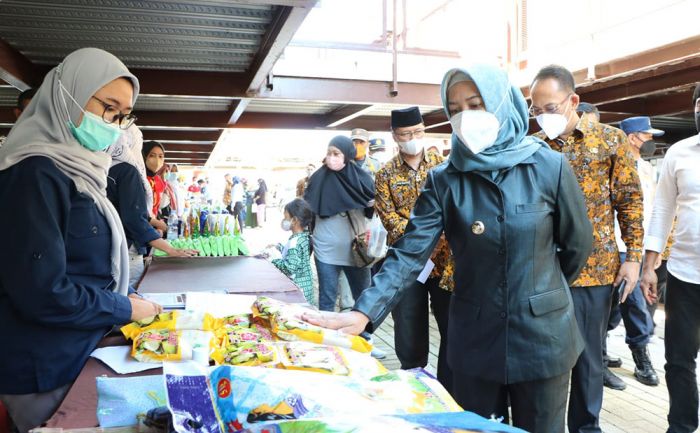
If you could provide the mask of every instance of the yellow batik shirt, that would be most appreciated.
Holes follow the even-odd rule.
[[[614,217],[616,210],[622,238],[627,248],[627,261],[641,262],[643,239],[643,199],[640,181],[636,169],[636,162],[629,150],[626,135],[621,130],[598,122],[588,117],[580,120],[571,136],[564,140],[557,138],[549,141],[543,131],[533,134],[548,143],[553,150],[563,153],[567,158],[576,176],[585,198],[588,210],[588,215],[593,227],[593,251],[578,278],[572,286],[582,287],[612,284],[620,266],[620,260],[615,238]]]
[[[376,189],[375,208],[388,234],[388,244],[392,245],[403,235],[416,201],[423,187],[430,169],[439,165],[445,161],[443,157],[433,152],[425,151],[417,171],[403,161],[400,153],[389,161],[376,173],[375,182]],[[437,245],[431,259],[436,264],[429,278],[440,278],[440,287],[451,291],[454,287],[454,264],[448,244],[443,235]]]

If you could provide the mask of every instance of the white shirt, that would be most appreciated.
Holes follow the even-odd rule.
[[[700,284],[700,134],[683,140],[670,147],[664,159],[657,188],[651,220],[645,240],[645,249],[661,253],[663,251],[676,214],[678,219],[675,234],[675,240],[667,266],[668,271],[680,280],[694,284]]]
[[[643,227],[646,234],[651,218],[653,207],[653,203],[656,191],[656,171],[654,166],[640,157],[637,161],[636,166],[641,185],[643,196]],[[619,252],[624,253],[627,251],[626,246],[621,237],[621,232],[618,221],[617,216],[615,218],[615,234]]]
[[[244,196],[243,187],[241,183],[236,183],[238,184],[233,185],[231,195],[232,203],[234,204],[237,202],[244,202]]]

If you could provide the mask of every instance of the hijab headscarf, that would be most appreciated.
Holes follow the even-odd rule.
[[[495,171],[513,167],[528,158],[543,146],[548,146],[543,141],[527,135],[529,115],[526,102],[519,88],[512,85],[504,71],[496,67],[487,65],[475,65],[465,69],[456,68],[447,72],[442,80],[441,93],[443,107],[448,118],[450,117],[447,96],[450,87],[461,81],[473,81],[479,91],[487,111],[494,114],[498,120],[500,127],[495,143],[490,147],[477,154],[470,151],[453,132],[451,139],[452,147],[449,159],[450,165],[460,171]]]
[[[144,189],[146,196],[146,203],[149,210],[153,207],[153,193],[148,180],[144,160],[141,153],[143,146],[143,135],[140,129],[134,123],[125,131],[124,131],[118,140],[105,151],[112,157],[111,167],[120,163],[128,163],[138,170]]]
[[[154,147],[159,147],[165,152],[164,146],[160,143],[156,141],[150,141],[143,143],[141,152],[142,160],[144,161],[144,165],[147,158],[149,154]],[[147,176],[151,177],[161,173],[165,167],[165,163],[158,171],[157,173],[152,171],[145,165]]]
[[[375,189],[374,182],[369,174],[356,164],[355,159],[356,151],[350,138],[343,136],[336,136],[330,141],[329,146],[333,146],[341,150],[345,158],[345,166],[339,171],[330,170],[325,164],[310,177],[304,198],[310,205],[315,214],[324,218],[354,209],[364,209],[375,196]]]
[[[4,170],[30,157],[41,156],[51,159],[60,170],[73,181],[78,191],[90,197],[106,220],[111,230],[111,272],[115,282],[114,292],[126,295],[128,291],[128,254],[126,237],[118,214],[106,195],[107,175],[112,158],[104,152],[93,152],[85,148],[73,137],[68,125],[69,118],[76,125],[82,114],[81,110],[98,90],[115,79],[123,77],[129,79],[133,85],[133,105],[139,92],[138,80],[119,59],[107,52],[96,48],[83,48],[73,52],[47,74],[36,94],[11,131],[4,146],[0,150],[0,170]],[[68,96],[62,95],[59,80],[80,106],[76,105]]]

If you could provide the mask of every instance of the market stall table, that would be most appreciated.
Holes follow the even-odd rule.
[[[302,293],[292,281],[266,260],[249,257],[216,257],[214,258],[157,258],[152,262],[139,286],[139,292],[146,293],[201,291],[225,291],[232,293],[266,296],[287,302],[304,303],[305,299]],[[46,427],[53,428],[73,429],[97,427],[96,409],[97,405],[97,394],[95,380],[97,376],[121,377],[153,375],[163,373],[161,368],[138,373],[119,375],[101,362],[90,357],[57,411],[49,420]],[[104,338],[99,346],[127,345],[127,341],[121,335]]]

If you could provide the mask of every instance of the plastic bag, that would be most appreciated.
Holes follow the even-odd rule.
[[[365,353],[372,351],[372,344],[360,336],[356,336],[343,333],[336,330],[322,328],[304,321],[299,318],[301,311],[290,308],[286,308],[272,315],[270,322],[273,333],[279,338],[288,341],[295,341],[300,340],[320,344],[342,347]]]
[[[379,216],[375,213],[369,225],[368,232],[367,250],[370,255],[375,258],[382,258],[385,256],[388,249],[387,242],[387,232],[383,225]]]
[[[228,344],[221,348],[215,349],[211,356],[217,365],[257,366],[276,366],[279,362],[279,358],[276,347],[273,344],[264,342],[251,342],[247,343]]]
[[[341,375],[350,375],[350,370],[345,359],[339,348],[323,345],[319,345],[302,342],[292,342],[279,345],[281,357],[282,366],[286,369],[318,372],[323,373]]]
[[[201,330],[210,331],[218,328],[217,321],[214,317],[207,313],[191,311],[169,311],[137,321],[133,322],[124,326],[120,330],[127,339],[133,339],[141,333],[147,330],[156,329],[185,330]]]
[[[189,330],[153,329],[142,332],[134,339],[131,353],[132,357],[141,362],[149,362],[191,360],[193,356],[192,352],[195,347],[203,347],[212,348],[215,344],[214,335],[209,331]]]
[[[453,412],[462,410],[436,380],[418,372],[401,371],[369,380],[344,376],[327,375],[302,371],[221,366],[213,370],[210,375],[211,388],[217,410],[223,424],[232,432],[239,431],[248,426],[285,420],[314,419],[322,417],[355,416],[362,413],[362,418],[375,415],[444,412]]]

